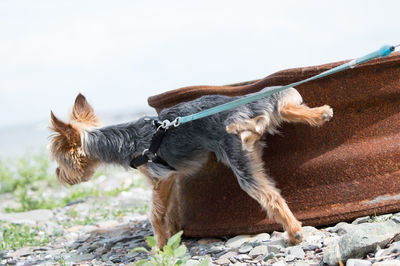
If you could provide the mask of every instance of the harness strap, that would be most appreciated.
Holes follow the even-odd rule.
[[[153,120],[152,122],[156,127],[156,131],[154,135],[152,137],[151,143],[149,148],[144,150],[141,155],[136,157],[131,160],[130,165],[131,167],[136,169],[140,166],[149,162],[152,162],[157,164],[161,164],[172,170],[177,170],[172,167],[164,160],[157,154],[157,152],[168,129],[160,127],[161,123],[157,120]]]

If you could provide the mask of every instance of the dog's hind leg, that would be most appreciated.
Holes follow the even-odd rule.
[[[320,107],[311,108],[302,103],[302,99],[299,93],[295,89],[291,89],[287,94],[280,99],[278,103],[278,107],[279,113],[283,121],[288,122],[300,123],[304,123],[313,126],[320,126],[331,119],[333,116],[333,111],[331,107],[327,105],[324,105]]]
[[[295,244],[301,242],[302,238],[302,233],[301,224],[293,215],[285,201],[280,194],[279,190],[275,187],[274,183],[266,173],[265,173],[261,156],[262,150],[262,146],[258,145],[254,147],[253,151],[246,151],[241,149],[240,144],[236,139],[236,144],[232,143],[231,148],[232,150],[227,154],[229,163],[238,180],[240,187],[261,205],[267,212],[269,217],[280,223],[288,234],[290,243]]]

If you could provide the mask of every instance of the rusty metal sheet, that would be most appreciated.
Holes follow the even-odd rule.
[[[334,110],[334,119],[319,129],[297,124],[286,124],[281,129],[282,135],[267,136],[268,147],[264,149],[264,160],[289,206],[297,218],[305,225],[320,226],[353,219],[359,216],[379,214],[400,211],[400,53],[397,52],[386,58],[372,61],[362,66],[302,85],[297,87],[308,106],[331,105]],[[212,155],[206,165],[193,177],[189,179],[181,178],[180,191],[180,201],[183,212],[182,226],[186,235],[204,237],[256,233],[281,229],[280,226],[268,219],[257,203],[241,190],[230,169],[217,162]],[[281,85],[301,80],[343,63],[339,62],[325,65],[284,70],[260,80],[224,86],[194,86],[171,91],[149,98],[149,104],[158,111],[182,101],[187,101],[208,94],[240,95],[257,91],[266,86]]]

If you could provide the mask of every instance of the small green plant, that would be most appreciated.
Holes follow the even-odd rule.
[[[132,250],[132,253],[137,252],[144,252],[149,254],[150,256],[148,260],[143,260],[136,262],[136,265],[146,265],[159,266],[157,265],[166,266],[184,265],[190,257],[186,255],[187,249],[185,245],[180,245],[182,233],[184,232],[180,231],[169,239],[161,251],[157,246],[157,236],[150,236],[146,238],[146,242],[151,249],[150,251],[143,247],[139,247]]]
[[[64,258],[61,257],[58,261],[58,264],[61,266],[66,266],[67,265],[64,259]]]
[[[24,225],[2,224],[0,231],[0,250],[4,250],[15,249],[20,248],[26,246],[40,246],[45,244],[49,242],[49,237],[45,234],[40,234],[40,229],[36,227],[32,228],[28,226]]]

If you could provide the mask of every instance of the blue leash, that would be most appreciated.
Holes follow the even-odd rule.
[[[311,77],[304,80],[300,81],[276,88],[260,93],[254,94],[250,96],[245,97],[205,110],[199,112],[194,114],[182,117],[178,117],[174,120],[172,122],[168,120],[163,120],[161,127],[166,129],[172,126],[176,127],[182,124],[199,119],[221,112],[238,107],[245,104],[261,99],[270,95],[289,88],[297,86],[304,83],[324,77],[356,66],[364,63],[376,58],[381,57],[386,57],[394,51],[396,47],[400,46],[400,45],[392,46],[388,45],[384,45],[378,50],[359,58],[355,59],[351,61]]]

